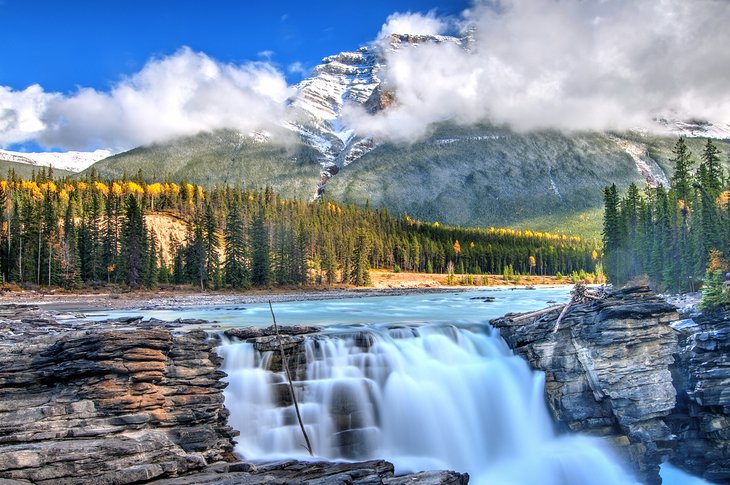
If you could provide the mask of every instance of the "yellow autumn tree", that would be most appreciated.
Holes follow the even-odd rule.
[[[146,192],[149,197],[150,201],[150,209],[154,212],[154,202],[157,197],[163,192],[163,186],[159,183],[154,183],[146,186]]]

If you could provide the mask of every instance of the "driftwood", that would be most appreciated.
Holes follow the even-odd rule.
[[[561,310],[552,333],[557,333],[560,324],[573,305],[579,303],[585,303],[590,300],[595,301],[600,300],[606,297],[606,292],[605,288],[601,287],[595,290],[586,288],[585,284],[578,282],[571,291],[571,300],[566,304],[553,306],[537,311],[520,315],[510,319],[513,322],[519,322],[544,315],[556,311]]]
[[[513,322],[518,322],[543,315],[548,313],[562,309],[566,305],[556,305],[537,311],[520,315],[516,317],[509,319]]]
[[[310,456],[314,456],[311,444],[303,422],[297,400],[295,394],[293,383],[286,356],[282,342],[272,305],[269,299],[269,304],[275,332],[278,342],[282,360],[282,365],[285,371],[289,386],[292,400],[294,405],[295,411],[299,425],[303,434],[306,445],[306,448]]]
[[[571,307],[575,301],[575,297],[573,297],[569,303],[565,305],[564,306],[556,321],[556,323],[552,333],[556,333],[558,331],[560,323]]]

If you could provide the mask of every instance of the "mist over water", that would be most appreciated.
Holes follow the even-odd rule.
[[[435,469],[451,469],[471,473],[471,483],[527,484],[634,483],[596,439],[579,436],[556,436],[546,408],[543,394],[544,374],[531,371],[524,360],[513,355],[503,340],[485,325],[433,323],[421,325],[334,326],[305,342],[306,363],[297,374],[295,385],[303,419],[317,457],[351,460],[384,458],[395,463],[397,473]],[[303,438],[285,391],[283,375],[269,370],[273,352],[258,353],[249,342],[231,342],[220,347],[229,386],[226,390],[226,405],[231,412],[230,424],[240,432],[236,451],[248,459],[306,458]]]

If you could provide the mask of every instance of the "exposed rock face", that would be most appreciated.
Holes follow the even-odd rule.
[[[157,485],[228,485],[234,483],[238,485],[251,485],[264,483],[274,485],[300,484],[317,485],[339,485],[343,484],[362,485],[404,485],[408,484],[431,485],[467,485],[470,475],[447,471],[424,472],[395,477],[392,463],[380,460],[356,463],[304,462],[289,460],[283,462],[258,464],[242,463],[225,464],[208,472],[189,477],[184,477],[151,482]]]
[[[264,328],[258,327],[237,327],[228,329],[223,332],[228,338],[235,338],[243,340],[254,339],[261,337],[276,336],[275,328],[272,326]],[[323,328],[316,326],[292,325],[280,326],[278,329],[280,335],[300,335],[320,332]]]
[[[669,422],[680,443],[672,460],[676,464],[711,481],[724,483],[730,481],[730,310],[721,313],[696,317],[689,325],[676,325],[680,335],[677,365],[674,370],[675,384],[678,390],[678,407]]]
[[[675,308],[657,298],[645,286],[616,291],[606,299],[574,306],[562,321],[557,332],[553,333],[559,310],[521,322],[512,322],[509,316],[492,322],[515,352],[527,359],[534,368],[546,371],[545,387],[549,408],[558,423],[567,429],[608,438],[616,449],[632,463],[638,476],[648,483],[660,483],[658,468],[663,457],[670,456],[674,438],[664,418],[674,410],[676,394],[670,370],[678,339],[669,323],[678,319]]]
[[[234,432],[227,424],[228,413],[223,404],[224,373],[219,370],[220,358],[213,348],[219,342],[200,330],[174,335],[170,330],[204,321],[143,321],[135,317],[95,322],[63,322],[33,306],[0,305],[0,484],[115,484],[144,483],[188,485],[197,484],[307,484],[467,485],[469,475],[448,471],[435,471],[395,477],[393,465],[381,460],[359,463],[306,462],[248,463],[232,454]],[[304,334],[319,330],[314,327],[281,327],[287,355],[296,369]],[[263,350],[279,349],[272,329],[241,329],[228,337],[253,339],[256,347]],[[281,358],[271,361],[281,367]]]
[[[223,404],[224,374],[218,370],[219,359],[205,333],[199,330],[175,337],[165,328],[135,329],[121,329],[116,323],[92,325],[85,331],[70,329],[34,309],[4,309],[0,313],[0,332],[4,337],[0,345],[0,478],[23,479],[42,484],[103,483],[123,484],[186,473],[224,459],[232,459],[232,430],[227,424],[228,413]]]

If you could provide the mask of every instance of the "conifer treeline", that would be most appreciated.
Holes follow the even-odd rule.
[[[604,190],[605,209],[603,238],[606,274],[613,283],[623,283],[635,277],[646,276],[669,292],[694,291],[702,279],[712,251],[716,250],[726,258],[730,253],[730,181],[724,177],[720,161],[721,154],[716,146],[708,139],[697,163],[682,137],[676,142],[673,152],[674,172],[668,189],[662,186],[645,188],[642,193],[635,184],[631,184],[624,196],[620,197],[615,185]]]
[[[152,287],[160,283],[192,284],[201,288],[248,288],[254,286],[348,283],[356,285],[368,285],[371,267],[442,273],[453,267],[457,273],[503,273],[566,274],[582,270],[594,272],[597,262],[594,244],[577,238],[528,231],[453,228],[392,216],[385,210],[360,209],[322,201],[312,203],[282,199],[269,188],[262,191],[246,191],[239,187],[224,186],[207,189],[186,183],[145,183],[141,173],[134,180],[102,181],[93,174],[81,179],[57,179],[43,169],[30,180],[21,180],[11,173],[6,180],[0,180],[0,270],[4,282],[77,288],[83,285],[121,284]],[[186,222],[186,234],[164,253],[144,215],[162,212]]]

